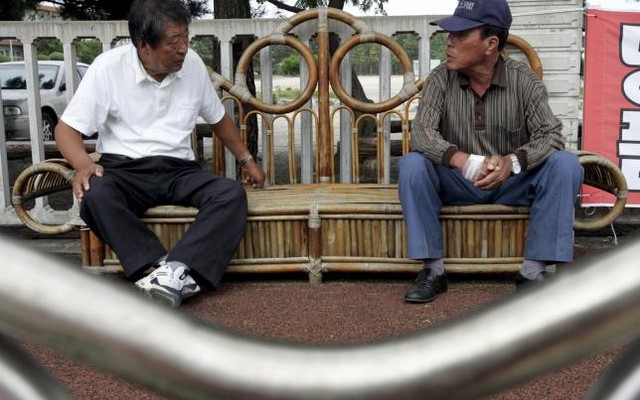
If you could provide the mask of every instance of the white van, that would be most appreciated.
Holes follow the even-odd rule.
[[[29,118],[27,104],[25,66],[24,62],[6,62],[0,64],[0,82],[2,86],[2,96],[5,125],[6,140],[30,140],[29,127]],[[42,136],[44,141],[54,140],[54,129],[59,117],[66,107],[67,103],[65,93],[66,87],[64,73],[64,61],[38,61],[38,67],[40,86],[42,121]],[[79,79],[83,77],[89,65],[78,62],[76,71]]]

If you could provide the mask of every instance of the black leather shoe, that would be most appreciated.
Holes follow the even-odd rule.
[[[548,280],[548,276],[547,272],[542,272],[537,278],[532,280],[525,277],[520,273],[518,273],[515,279],[516,291],[522,290],[526,287],[536,284],[544,282]]]
[[[404,298],[405,302],[418,303],[425,303],[433,301],[437,295],[446,292],[448,289],[448,281],[446,273],[437,276],[431,268],[421,270],[415,282],[407,292]]]

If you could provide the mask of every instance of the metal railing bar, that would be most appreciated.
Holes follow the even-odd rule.
[[[89,274],[44,255],[31,252],[18,242],[4,237],[0,245],[0,254],[5,255],[4,276],[17,278],[0,280],[0,329],[15,337],[30,339],[83,361],[141,383],[162,393],[186,399],[387,399],[391,398],[468,399],[498,391],[612,345],[640,336],[640,271],[637,267],[638,241],[621,246],[605,257],[599,257],[560,275],[549,284],[508,298],[449,323],[397,340],[358,346],[302,346],[263,341],[219,330],[178,312],[160,307],[126,287]],[[602,269],[607,271],[607,283],[602,282]]]
[[[15,344],[0,334],[0,399],[7,400],[71,400],[72,398],[65,388],[42,367]]]
[[[633,344],[624,349],[624,352],[619,359],[614,362],[600,378],[587,394],[583,400],[636,400],[640,398],[640,340],[636,340]]]

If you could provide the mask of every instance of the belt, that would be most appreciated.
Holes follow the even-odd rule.
[[[126,156],[118,154],[106,153],[101,154],[101,159],[108,159],[122,161],[129,161],[133,160],[133,158]]]

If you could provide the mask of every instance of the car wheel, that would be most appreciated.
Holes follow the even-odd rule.
[[[42,114],[42,136],[44,141],[54,141],[54,133],[55,123],[54,119],[50,114],[46,112]]]

